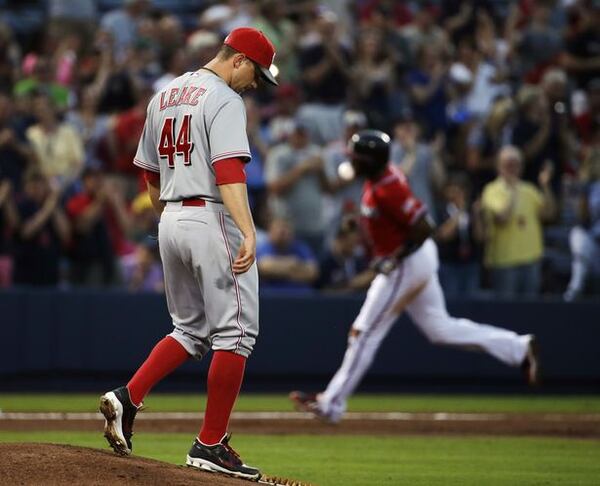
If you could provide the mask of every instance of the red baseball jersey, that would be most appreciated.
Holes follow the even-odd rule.
[[[405,244],[409,228],[427,211],[426,206],[413,195],[405,175],[397,168],[388,166],[383,174],[377,181],[365,181],[361,203],[361,220],[371,244],[375,257],[388,256],[398,248]]]

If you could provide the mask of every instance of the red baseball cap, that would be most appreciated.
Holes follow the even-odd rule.
[[[260,31],[256,29],[248,27],[241,27],[233,30],[224,40],[224,44],[241,53],[257,64],[264,79],[277,87],[278,83],[272,74],[269,69],[273,61],[275,54],[275,48],[269,39]]]

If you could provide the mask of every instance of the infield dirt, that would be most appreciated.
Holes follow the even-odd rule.
[[[73,486],[77,485],[96,486],[116,485],[125,486],[138,485],[183,486],[193,485],[206,486],[247,486],[255,483],[204,472],[153,460],[133,456],[129,457],[122,457],[103,450],[65,445],[34,443],[0,443],[0,484],[15,486],[23,485],[32,486]]]

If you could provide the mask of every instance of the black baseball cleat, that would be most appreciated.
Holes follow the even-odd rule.
[[[187,467],[192,467],[207,471],[223,473],[233,476],[251,480],[256,480],[260,479],[261,474],[259,470],[243,463],[237,452],[228,444],[232,434],[226,434],[218,444],[208,446],[202,443],[196,438],[187,456],[186,463]]]
[[[136,414],[141,407],[136,407],[131,401],[128,389],[125,387],[120,387],[105,394],[101,397],[100,402],[99,411],[104,415],[105,419],[104,435],[114,452],[121,455],[129,455],[132,451],[132,443],[131,438],[133,434],[133,425]]]
[[[521,368],[525,376],[527,383],[531,386],[536,386],[540,384],[540,367],[539,346],[535,336],[531,335],[525,358],[522,363]]]

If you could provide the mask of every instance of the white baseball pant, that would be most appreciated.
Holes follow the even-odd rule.
[[[339,421],[346,409],[347,399],[354,391],[373,361],[376,351],[398,317],[392,309],[398,301],[409,296],[416,289],[423,288],[407,305],[406,309],[413,322],[433,344],[458,346],[485,352],[510,366],[519,366],[524,361],[531,335],[519,335],[514,332],[489,325],[476,323],[468,319],[451,317],[448,313],[437,273],[439,264],[436,244],[430,239],[425,242],[420,249],[408,257],[389,275],[380,274],[373,280],[359,314],[353,324],[343,362],[323,393],[318,395],[318,402],[321,412],[332,421]]]

